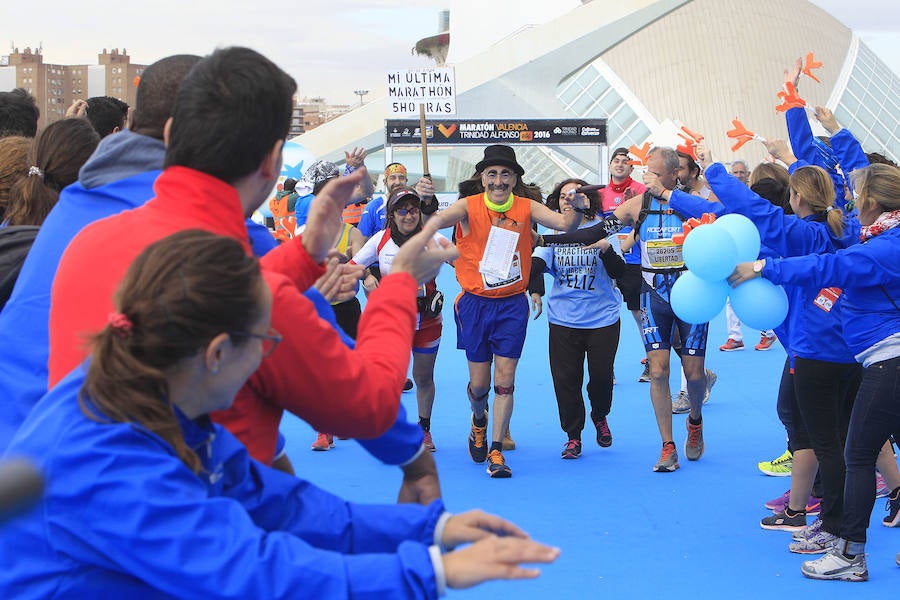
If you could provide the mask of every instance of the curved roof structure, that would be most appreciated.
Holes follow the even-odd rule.
[[[900,163],[900,130],[898,126],[900,81],[846,26],[806,0],[630,0],[617,3],[593,0],[544,25],[524,29],[455,66],[458,118],[558,118],[584,117],[608,119],[608,146],[640,145],[647,140],[666,143],[660,134],[673,121],[701,134],[717,158],[727,163],[739,156],[754,164],[767,155],[760,143],[747,144],[735,155],[725,134],[735,117],[765,138],[786,137],[783,115],[775,111],[784,67],[811,51],[824,66],[816,71],[820,84],[804,76],[799,90],[809,106],[826,105],[834,111],[839,122],[854,133],[867,151],[878,151]],[[384,147],[384,119],[388,116],[387,98],[380,98],[298,138],[314,155],[339,162],[345,148],[359,144],[376,153]],[[527,178],[547,189],[553,182],[569,176],[597,178],[597,149],[530,147],[517,150]],[[472,166],[480,157],[480,148],[447,150],[438,175],[449,189],[472,173]],[[814,131],[825,133],[813,119]]]

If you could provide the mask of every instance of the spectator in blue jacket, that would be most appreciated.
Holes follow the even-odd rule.
[[[533,578],[539,571],[519,567],[520,562],[552,563],[560,551],[528,539],[524,531],[502,519],[476,510],[451,517],[438,499],[429,505],[360,505],[348,503],[304,481],[257,463],[231,434],[210,420],[207,413],[229,407],[237,391],[282,338],[271,327],[272,297],[255,258],[248,256],[239,241],[197,230],[185,230],[148,246],[133,262],[116,294],[116,310],[93,340],[94,350],[84,369],[75,369],[37,404],[13,441],[6,455],[27,457],[42,469],[48,485],[38,505],[4,527],[0,540],[0,597],[259,598],[313,597],[436,598],[447,588],[469,587],[487,580]],[[442,552],[471,543],[458,551]]]
[[[843,333],[849,348],[863,367],[862,381],[851,414],[845,449],[847,471],[843,497],[844,509],[840,537],[823,558],[803,563],[800,571],[809,578],[860,581],[868,579],[865,551],[866,532],[874,502],[874,467],[880,451],[890,435],[900,435],[900,263],[896,258],[900,249],[900,169],[887,165],[876,164],[861,170],[853,177],[861,226],[860,243],[834,252],[739,264],[730,279],[732,286],[761,275],[774,283],[817,287],[836,286],[843,290]],[[900,512],[900,489],[900,485],[891,491],[890,512],[883,523],[894,527]]]
[[[779,391],[779,405],[789,402],[791,418],[786,424],[793,454],[789,506],[760,522],[763,529],[800,531],[806,527],[806,509],[818,468],[823,485],[821,522],[810,528],[807,536],[788,545],[791,552],[808,553],[824,551],[840,534],[844,477],[843,441],[853,399],[859,384],[860,370],[844,339],[840,314],[844,306],[839,289],[823,290],[820,286],[788,285],[786,291],[790,300],[788,323],[789,337],[783,341],[788,353]],[[807,166],[796,169],[790,178],[790,205],[795,215],[789,215],[754,193],[727,172],[720,163],[712,163],[706,171],[711,186],[726,208],[751,219],[760,232],[761,242],[777,256],[800,256],[830,252],[857,243],[859,227],[855,217],[845,218],[841,210],[834,207],[835,192],[827,172],[819,167]],[[697,152],[704,164],[711,162],[708,150],[701,144]],[[832,294],[836,296],[829,305],[818,300]]]

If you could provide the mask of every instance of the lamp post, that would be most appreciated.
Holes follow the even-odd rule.
[[[364,105],[363,104],[363,97],[369,93],[369,90],[361,89],[354,91],[354,94],[359,96],[360,98],[360,106]]]

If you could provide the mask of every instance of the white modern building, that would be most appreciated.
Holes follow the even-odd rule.
[[[802,77],[799,92],[809,106],[822,105],[832,108],[839,122],[854,133],[867,151],[879,152],[900,163],[900,79],[847,27],[807,0],[592,0],[542,25],[523,28],[473,55],[464,52],[468,40],[453,25],[464,16],[450,14],[449,65],[455,67],[458,119],[601,118],[607,120],[607,148],[641,146],[644,142],[671,143],[673,122],[703,135],[715,157],[727,163],[740,156],[752,165],[766,158],[765,147],[754,141],[733,154],[727,133],[736,117],[749,129],[769,139],[787,136],[783,114],[775,111],[784,68],[811,52],[824,65],[813,72],[822,82]],[[389,115],[385,88],[383,99],[375,89],[369,103],[296,139],[315,156],[339,162],[346,148],[361,145],[370,151],[369,167],[375,171],[384,164],[385,120]],[[548,189],[556,181],[573,175],[596,181],[598,174],[598,148],[529,146],[516,149],[528,180]],[[429,148],[429,167],[441,190],[452,192],[458,182],[472,174],[482,148]],[[406,163],[412,173],[422,173],[419,150],[394,150],[393,159]],[[816,133],[825,133],[810,116]]]

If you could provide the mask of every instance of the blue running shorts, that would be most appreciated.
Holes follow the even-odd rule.
[[[672,339],[676,326],[679,332],[682,342],[682,355],[704,357],[706,351],[708,331],[708,323],[698,324],[692,324],[684,322],[675,315],[670,304],[657,293],[646,281],[642,281],[640,302],[641,312],[641,333],[646,351],[661,350],[669,350],[672,345]]]
[[[525,340],[530,308],[525,293],[503,298],[487,298],[464,292],[457,297],[454,308],[454,313],[457,329],[457,348],[466,351],[467,360],[471,362],[491,362],[494,355],[515,359],[520,359]]]

